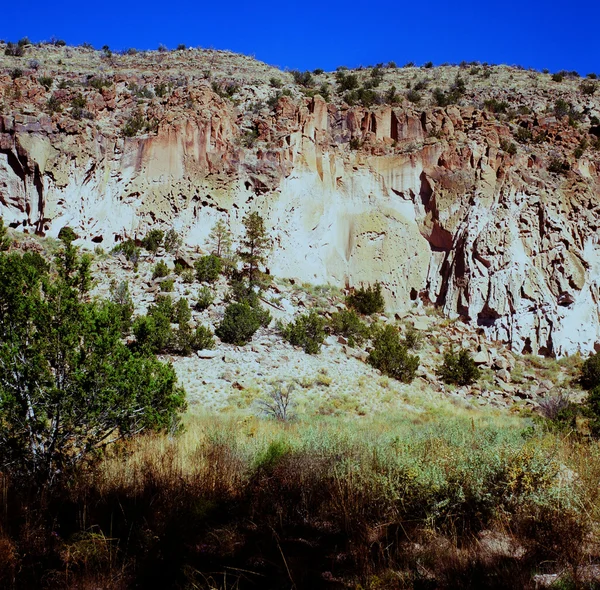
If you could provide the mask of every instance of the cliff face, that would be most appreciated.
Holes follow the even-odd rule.
[[[481,326],[489,337],[507,342],[515,351],[556,354],[591,351],[600,339],[599,307],[600,251],[597,220],[600,194],[598,152],[587,150],[577,160],[570,155],[588,129],[569,127],[568,121],[531,110],[513,122],[477,107],[477,90],[459,106],[419,108],[409,103],[365,107],[297,95],[279,97],[272,109],[251,103],[267,96],[268,86],[255,82],[242,85],[238,105],[218,95],[206,82],[187,77],[185,84],[174,85],[163,99],[134,100],[131,83],[158,83],[161,73],[141,74],[113,66],[111,85],[98,89],[72,84],[54,92],[68,106],[80,93],[86,98],[86,116],[73,117],[73,107],[47,115],[48,92],[37,81],[37,74],[0,77],[5,102],[0,115],[0,214],[6,222],[25,231],[54,235],[67,224],[87,243],[111,248],[117,240],[141,236],[153,225],[176,227],[187,245],[204,247],[216,218],[226,217],[235,235],[241,233],[241,219],[247,211],[256,210],[266,219],[274,243],[269,272],[316,283],[355,284],[382,281],[391,310],[403,311],[419,299],[439,305],[446,314]],[[120,130],[128,115],[138,112],[154,124],[150,133],[124,138]],[[546,143],[508,149],[517,127],[546,139]],[[561,173],[548,172],[548,162],[564,155],[572,168]],[[66,78],[81,81],[85,64]],[[597,112],[598,105],[589,98],[587,113]],[[523,95],[534,107],[537,93]]]

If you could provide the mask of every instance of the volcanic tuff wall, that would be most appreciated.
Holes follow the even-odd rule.
[[[27,115],[13,112],[0,116],[0,215],[12,226],[54,237],[64,225],[72,226],[84,242],[110,248],[117,240],[143,235],[153,224],[172,225],[184,235],[186,244],[205,247],[208,234],[218,216],[227,218],[235,235],[241,233],[241,219],[247,211],[256,210],[264,217],[275,245],[269,261],[270,273],[316,283],[355,284],[382,281],[392,310],[408,309],[416,298],[439,304],[450,318],[459,316],[481,326],[490,338],[506,341],[517,351],[557,354],[591,351],[600,339],[599,307],[600,253],[598,230],[598,163],[582,157],[565,178],[548,173],[541,158],[520,148],[515,156],[500,150],[500,140],[512,136],[490,113],[470,107],[428,108],[378,106],[370,109],[330,105],[318,96],[301,100],[282,97],[273,111],[252,116],[253,141],[243,134],[241,117],[232,104],[205,87],[176,89],[157,114],[158,133],[126,139],[108,128],[30,109]],[[118,91],[103,88],[87,101],[96,115],[118,110]],[[556,119],[535,120],[534,125],[556,133]],[[35,89],[29,81],[17,82],[26,100]]]

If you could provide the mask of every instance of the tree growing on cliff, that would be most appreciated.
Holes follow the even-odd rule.
[[[171,365],[161,363],[153,355],[133,352],[121,341],[123,324],[120,306],[114,302],[84,303],[88,269],[72,245],[67,244],[58,256],[53,271],[38,254],[0,254],[0,425],[0,471],[26,477],[42,483],[54,481],[107,445],[147,430],[171,430],[179,426],[178,414],[185,406],[184,391],[176,385],[176,375]]]
[[[238,255],[244,264],[243,273],[247,281],[247,288],[248,292],[253,291],[255,287],[260,287],[263,281],[264,276],[259,267],[265,264],[268,250],[270,246],[270,239],[267,235],[264,225],[264,220],[258,213],[254,212],[247,215],[243,218],[243,223],[245,227],[245,234],[237,251]]]
[[[223,220],[219,219],[215,224],[209,236],[210,243],[212,247],[212,253],[219,257],[228,257],[231,252],[232,240],[231,233]]]

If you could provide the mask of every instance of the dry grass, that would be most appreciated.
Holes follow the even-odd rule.
[[[597,559],[600,459],[595,445],[562,439],[519,418],[500,414],[482,414],[441,406],[426,412],[367,419],[312,419],[307,422],[286,423],[232,415],[189,417],[187,430],[180,438],[144,437],[114,452],[93,468],[83,470],[70,485],[54,490],[17,490],[5,481],[0,520],[0,576],[12,581],[5,587],[101,588],[220,588],[337,587],[334,582],[357,588],[499,588],[511,581],[521,588],[533,588],[533,574],[543,567],[548,571],[568,571],[572,577]]]

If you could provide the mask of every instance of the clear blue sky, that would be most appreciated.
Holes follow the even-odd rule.
[[[33,41],[47,40],[54,36],[74,45],[87,42],[99,48],[106,44],[113,49],[155,49],[161,43],[172,49],[180,44],[230,50],[247,54],[282,68],[331,70],[340,65],[352,67],[394,60],[400,65],[410,61],[420,64],[430,60],[435,63],[469,61],[515,64],[554,71],[562,69],[600,73],[600,43],[598,39],[598,24],[600,20],[600,0],[535,0],[423,1],[413,0],[357,2],[353,0],[240,2],[236,1],[140,1],[28,0],[24,3],[12,0],[3,3],[0,21],[0,38],[14,41],[26,35]]]

